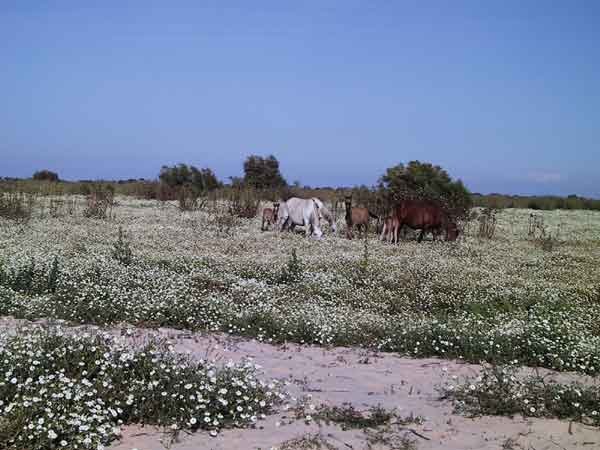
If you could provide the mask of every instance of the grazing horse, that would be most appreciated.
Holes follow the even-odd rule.
[[[397,217],[394,215],[390,215],[385,218],[383,222],[383,227],[382,232],[380,238],[381,242],[385,240],[389,242],[396,243],[398,242],[399,224]]]
[[[457,226],[439,206],[429,202],[414,200],[404,200],[397,204],[391,214],[397,219],[397,225],[395,233],[396,236],[404,224],[414,229],[420,229],[421,231],[417,241],[421,242],[426,232],[432,232],[434,241],[445,229],[447,241],[453,241],[457,239],[459,232]]]
[[[293,197],[288,200],[281,203],[278,222],[281,231],[288,229],[293,230],[295,226],[306,226],[306,236],[314,235],[317,238],[321,238],[323,234],[320,225],[320,218],[323,217],[328,221],[333,231],[337,231],[334,219],[330,212],[318,198],[304,199]]]
[[[277,223],[278,219],[278,214],[280,203],[275,201],[273,204],[273,208],[266,208],[263,210],[262,217],[261,231],[265,231],[267,229],[271,226]],[[267,224],[267,228],[265,228],[265,223]]]
[[[352,207],[352,196],[345,196],[345,219],[347,227],[346,230],[346,238],[351,239],[354,237],[353,232],[354,225],[358,230],[361,235],[364,230],[368,234],[369,220],[371,218],[378,220],[380,218],[368,210],[368,208],[360,207]]]

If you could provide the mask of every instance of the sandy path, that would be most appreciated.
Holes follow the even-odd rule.
[[[403,416],[414,414],[425,418],[424,424],[406,426],[429,440],[407,432],[419,450],[435,449],[454,450],[483,449],[533,449],[537,450],[578,449],[600,449],[600,431],[593,428],[557,420],[550,420],[496,417],[469,418],[453,414],[451,403],[439,400],[436,387],[443,381],[444,368],[448,376],[474,374],[480,366],[435,359],[414,359],[399,357],[390,353],[375,353],[353,348],[337,348],[329,349],[294,345],[276,346],[219,335],[211,335],[162,329],[153,331],[136,329],[131,338],[133,342],[139,342],[152,335],[166,337],[173,343],[177,351],[188,352],[197,357],[215,358],[224,362],[249,356],[263,368],[265,377],[289,380],[288,391],[296,400],[311,394],[310,403],[334,405],[350,402],[360,410],[379,404],[387,408],[398,408]],[[306,425],[302,420],[291,421],[293,415],[283,410],[258,424],[257,429],[225,430],[214,438],[203,432],[183,436],[169,448],[180,450],[212,449],[227,450],[269,449],[278,447],[285,441],[312,433],[319,433],[334,449],[368,449],[365,433],[360,430],[343,431],[335,426]],[[115,450],[162,450],[167,447],[160,442],[165,436],[156,429],[131,426],[124,428],[122,441],[108,448]],[[0,322],[0,328],[14,328],[16,322],[26,323],[3,318]],[[558,378],[570,379],[570,375],[562,375]],[[385,446],[371,448],[391,448]]]

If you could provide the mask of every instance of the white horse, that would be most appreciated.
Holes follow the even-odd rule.
[[[336,232],[336,226],[333,217],[329,211],[318,198],[304,199],[293,197],[285,202],[280,202],[279,219],[280,232],[288,228],[292,231],[295,226],[306,226],[306,236],[314,235],[317,238],[321,238],[323,233],[320,226],[320,218],[323,217],[328,221],[333,231]]]

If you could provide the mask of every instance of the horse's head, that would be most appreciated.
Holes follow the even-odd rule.
[[[350,195],[345,195],[344,200],[346,210],[348,211],[351,209],[352,205],[352,194],[348,194]]]
[[[323,233],[320,227],[316,226],[312,228],[314,229],[313,230],[312,234],[314,238],[318,239],[322,239],[323,237]]]

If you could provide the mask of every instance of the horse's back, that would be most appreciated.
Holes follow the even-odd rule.
[[[405,224],[412,228],[437,228],[443,225],[445,215],[442,209],[438,206],[429,202],[410,200],[406,200],[400,202],[396,207],[395,211],[397,219],[401,224]]]

